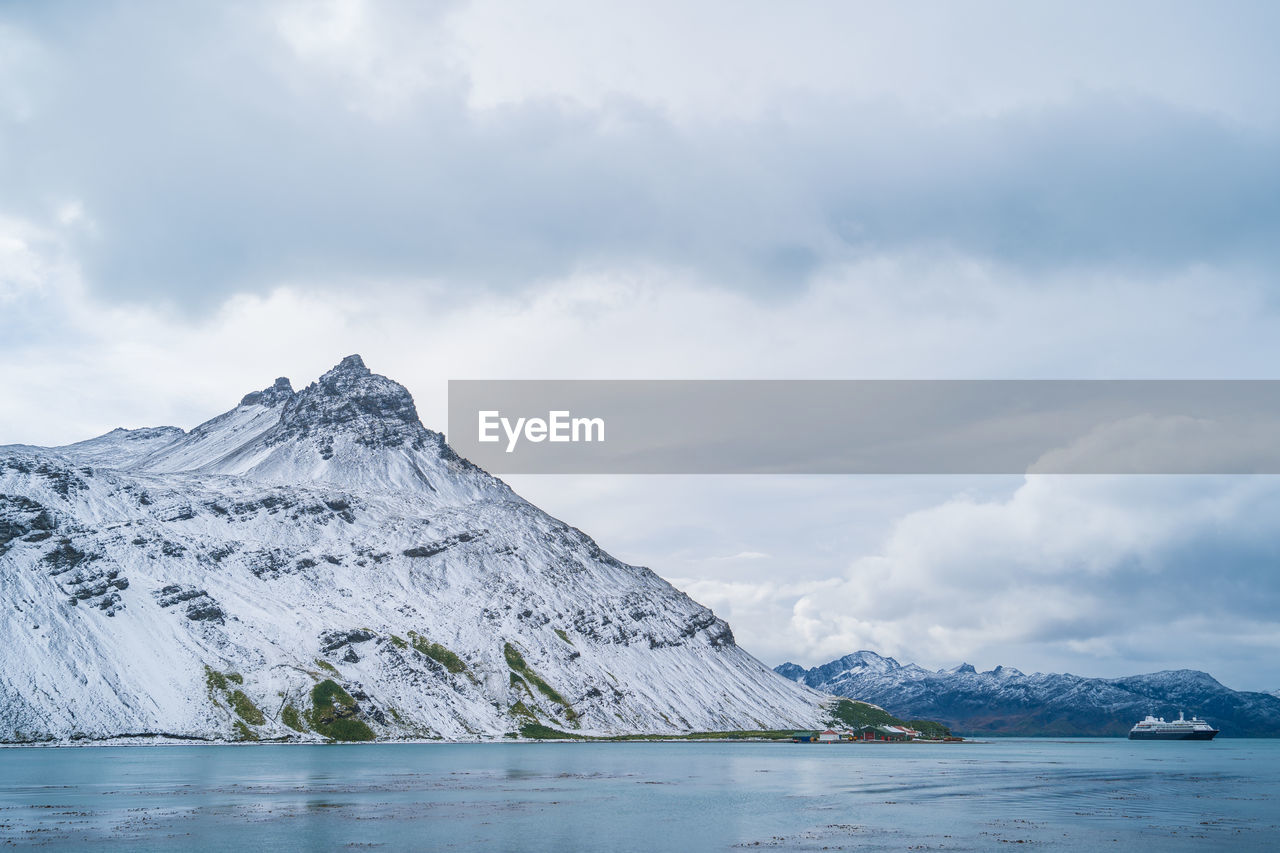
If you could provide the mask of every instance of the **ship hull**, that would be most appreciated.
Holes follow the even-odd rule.
[[[1134,740],[1187,740],[1208,741],[1213,739],[1218,733],[1217,729],[1208,731],[1180,732],[1130,732],[1129,739]]]

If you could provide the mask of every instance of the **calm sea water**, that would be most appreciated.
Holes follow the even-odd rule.
[[[91,843],[107,849],[213,851],[328,849],[571,851],[711,851],[760,848],[799,850],[987,850],[1023,843],[1050,850],[1280,850],[1280,741],[1221,740],[1210,743],[1131,743],[1126,740],[999,740],[982,743],[885,745],[700,744],[694,743],[261,746],[175,746],[0,749],[0,844],[75,850]]]

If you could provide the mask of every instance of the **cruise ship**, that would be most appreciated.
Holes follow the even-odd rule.
[[[1181,711],[1177,720],[1167,722],[1163,719],[1149,715],[1143,720],[1134,725],[1127,736],[1132,740],[1211,740],[1220,732],[1205,721],[1193,716],[1189,721],[1185,719]]]

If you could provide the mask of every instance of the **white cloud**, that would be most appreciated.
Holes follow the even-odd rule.
[[[1257,680],[1256,659],[1230,659],[1235,640],[1222,637],[1221,617],[1229,612],[1250,626],[1253,638],[1280,638],[1280,627],[1272,618],[1280,599],[1272,579],[1280,539],[1271,522],[1280,499],[1280,487],[1269,477],[1106,477],[1033,475],[1006,501],[953,500],[908,514],[895,523],[879,553],[854,559],[840,585],[797,597],[791,626],[810,656],[823,659],[867,647],[933,665],[974,659],[1019,666],[1019,659],[1078,667],[1092,673],[1120,675],[1138,665],[1204,667],[1236,682]],[[1238,600],[1242,589],[1248,589],[1249,601]]]
[[[1066,446],[1047,452],[1029,468],[1029,472],[1087,473],[1129,473],[1145,471],[1170,471],[1218,473],[1247,473],[1269,470],[1275,457],[1275,439],[1280,427],[1274,418],[1242,418],[1225,411],[1219,414],[1196,416],[1180,415],[1174,416],[1138,415],[1100,424]]]

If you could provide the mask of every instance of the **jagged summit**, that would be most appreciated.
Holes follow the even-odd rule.
[[[886,657],[869,650],[863,650],[842,657],[812,669],[807,669],[792,662],[787,662],[775,668],[775,671],[787,678],[810,685],[818,683],[827,683],[854,676],[869,674],[883,675],[899,671],[924,672],[913,665],[904,667],[891,657]]]
[[[200,425],[183,437],[156,450],[137,464],[141,470],[160,473],[193,472],[242,476],[275,483],[329,483],[349,487],[407,490],[437,501],[469,500],[496,490],[509,493],[502,484],[459,458],[445,444],[443,435],[422,425],[411,395],[403,385],[369,370],[360,355],[350,355],[302,390],[294,392],[288,380],[281,377],[269,389],[247,395],[239,406]]]
[[[359,355],[350,355],[289,401],[281,416],[279,429],[269,439],[274,442],[314,435],[326,436],[338,430],[349,432],[360,444],[391,447],[411,442],[421,446],[427,432],[420,422],[412,397],[404,386],[368,369]]]
[[[840,659],[841,663],[847,666],[871,667],[877,669],[892,669],[901,666],[894,658],[880,655],[868,650],[862,650]]]
[[[261,391],[256,391],[245,395],[240,402],[240,406],[255,405],[262,405],[271,407],[291,399],[295,393],[288,378],[280,377],[275,380],[273,385]]]
[[[345,357],[329,372],[331,373],[339,371],[368,374],[370,372],[359,354],[353,354]]]

